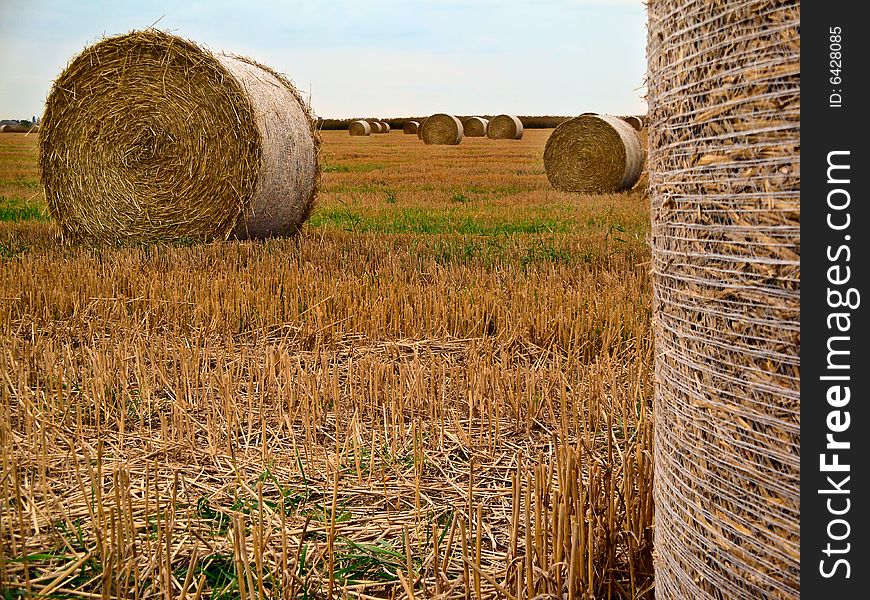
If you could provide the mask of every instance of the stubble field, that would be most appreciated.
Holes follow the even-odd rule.
[[[0,578],[5,593],[94,598],[550,598],[646,598],[652,596],[652,351],[647,202],[640,193],[590,197],[553,191],[543,171],[542,149],[551,130],[528,130],[521,141],[467,138],[456,147],[429,146],[400,131],[354,139],[344,131],[323,131],[319,204],[298,239],[97,249],[62,245],[45,211],[36,168],[36,137],[0,134]]]

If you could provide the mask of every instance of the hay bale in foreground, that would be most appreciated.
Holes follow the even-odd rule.
[[[521,139],[523,135],[523,124],[517,116],[503,114],[495,117],[488,123],[487,136],[491,139]]]
[[[416,134],[418,131],[420,125],[419,122],[412,120],[405,122],[403,126],[403,134]]]
[[[317,183],[319,142],[310,113],[293,85],[284,77],[250,59],[208,51],[187,40],[154,29],[108,38],[83,50],[57,78],[47,99],[39,145],[41,176],[49,209],[66,238],[99,242],[143,242],[184,239],[200,241],[231,238],[262,238],[296,233],[311,211]]]
[[[633,128],[618,117],[586,114],[576,117],[561,124],[554,130],[547,141],[544,152],[544,166],[548,179],[556,190],[590,193],[612,193],[629,189],[637,182],[644,160],[644,152],[639,138]]]
[[[800,318],[800,9],[798,0],[727,2],[652,0],[648,3],[648,60],[649,148],[656,395],[654,405],[655,597],[659,600],[694,598],[799,598],[801,593]],[[812,565],[823,556],[813,547]]]
[[[489,121],[481,117],[470,117],[463,122],[464,135],[468,137],[486,137]]]
[[[349,128],[348,126],[349,135],[354,136],[368,136],[372,133],[372,129],[370,124],[366,121],[362,120],[357,120],[350,123]]]
[[[461,142],[463,135],[463,127],[461,122],[456,116],[440,113],[431,116],[427,118],[425,123],[422,127],[422,132],[421,137],[426,144],[456,145]]]

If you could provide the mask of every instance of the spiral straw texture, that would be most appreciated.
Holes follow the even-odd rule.
[[[349,128],[348,126],[349,135],[354,136],[368,136],[372,133],[372,129],[370,124],[366,121],[362,120],[357,120],[350,123]]]
[[[456,116],[440,113],[428,117],[422,127],[421,139],[427,144],[456,145],[460,143],[463,137],[463,127],[461,122]]]
[[[517,116],[503,114],[495,117],[490,121],[487,130],[487,136],[491,139],[521,139],[523,136],[523,124]]]
[[[310,114],[295,89],[285,78],[245,58],[212,53],[184,39],[151,29],[105,39],[83,50],[57,78],[47,100],[40,135],[40,168],[49,209],[66,238],[108,243],[187,239],[199,241],[230,238],[257,238],[295,233],[310,213],[317,184],[319,143]]]
[[[657,349],[655,415],[656,599],[719,599],[798,598],[800,593],[799,495],[800,205],[800,66],[799,5],[798,1],[650,0],[648,38],[649,167],[652,227],[655,341]]]
[[[546,142],[543,159],[547,177],[556,190],[589,193],[611,193],[630,189],[639,178],[644,160],[644,152],[636,132],[624,120],[606,115],[585,114],[561,123],[553,132]]]
[[[412,120],[405,122],[403,126],[403,134],[416,134],[418,131],[420,125],[419,122]]]
[[[468,137],[486,137],[489,121],[481,117],[470,117],[463,122],[464,135]]]

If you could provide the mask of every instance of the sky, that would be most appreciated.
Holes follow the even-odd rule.
[[[584,112],[645,114],[646,16],[642,0],[302,0],[192,1],[0,0],[0,118],[24,119],[41,113],[52,82],[80,50],[104,37],[153,26],[205,45],[212,50],[246,55],[289,76],[311,104],[316,114],[323,118],[420,116],[440,112],[459,114],[577,115]]]

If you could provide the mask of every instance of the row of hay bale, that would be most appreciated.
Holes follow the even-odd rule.
[[[367,136],[373,133],[378,134],[385,133],[389,133],[391,129],[389,123],[383,121],[371,120],[355,120],[349,124],[348,129],[350,136]]]
[[[520,140],[523,135],[523,125],[518,117],[511,115],[499,115],[490,120],[475,116],[461,120],[454,115],[443,113],[438,113],[419,121],[410,121],[404,130],[406,134],[415,134],[427,144],[458,145],[464,137],[488,137],[492,139],[509,139]]]
[[[645,151],[639,132],[644,126],[641,117],[620,117],[590,113],[584,113],[562,123],[555,129],[546,142],[543,159],[546,174],[552,186],[561,191],[588,193],[614,193],[636,188],[641,179],[645,160]]]
[[[5,124],[0,127],[0,133],[34,133],[39,131],[39,125],[30,126],[26,126],[17,124]]]

